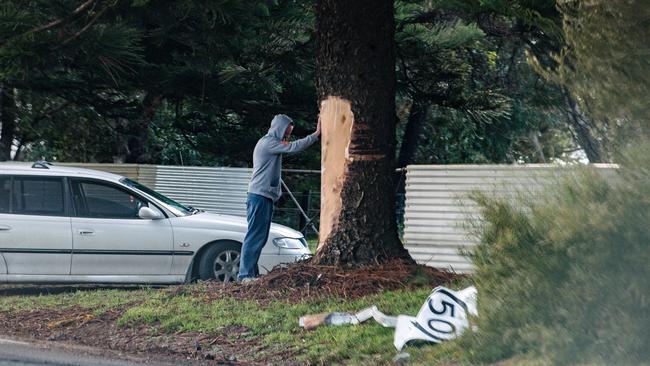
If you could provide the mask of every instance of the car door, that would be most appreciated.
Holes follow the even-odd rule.
[[[7,274],[12,275],[69,275],[71,262],[72,238],[66,187],[63,177],[29,176],[18,176],[0,175],[0,249],[6,262]]]
[[[72,275],[169,275],[171,268],[173,249],[173,234],[170,222],[161,212],[162,219],[153,220],[139,218],[138,211],[143,205],[159,211],[155,206],[124,187],[105,181],[72,178],[71,183],[71,190],[76,214],[72,219],[73,250],[72,257]]]

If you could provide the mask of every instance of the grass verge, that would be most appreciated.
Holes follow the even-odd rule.
[[[64,291],[60,293],[56,293],[61,288],[55,288],[54,294],[42,293],[38,293],[35,295],[24,295],[0,296],[0,312],[25,312],[49,309],[56,309],[61,310],[73,307],[90,310],[95,315],[100,315],[109,310],[141,302],[157,291],[147,287],[134,287],[127,290],[118,288],[106,289],[94,289],[90,288],[73,290],[71,287],[64,287]],[[25,292],[29,292],[35,288],[34,287],[23,288]],[[21,291],[18,287],[17,291]]]
[[[431,291],[429,287],[388,291],[351,300],[328,297],[319,299],[261,302],[225,297],[207,302],[209,287],[200,284],[184,286],[191,287],[191,291],[175,291],[171,289],[140,288],[127,290],[117,289],[83,290],[61,294],[26,296],[10,296],[0,297],[0,312],[34,317],[35,312],[45,312],[49,309],[59,311],[66,308],[75,308],[98,315],[107,311],[119,309],[121,315],[114,320],[116,327],[105,327],[126,331],[139,329],[142,337],[180,336],[184,334],[193,334],[192,341],[198,338],[202,350],[218,354],[223,351],[224,342],[233,345],[242,344],[249,349],[236,356],[242,362],[277,363],[279,359],[272,356],[282,355],[289,364],[339,364],[372,365],[389,364],[397,352],[392,345],[394,329],[384,328],[372,321],[356,326],[322,327],[307,332],[298,326],[298,317],[307,314],[335,311],[348,311],[353,312],[375,304],[387,314],[416,314]],[[453,359],[453,352],[447,347],[426,346],[406,349],[413,355],[411,364],[430,364],[431,360]],[[210,345],[212,338],[221,340]]]

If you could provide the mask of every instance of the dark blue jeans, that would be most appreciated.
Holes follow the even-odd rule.
[[[246,278],[254,278],[259,275],[258,262],[262,249],[268,239],[273,212],[273,201],[266,197],[256,194],[248,193],[247,202],[247,217],[248,227],[242,248],[238,278],[238,280],[242,280]]]

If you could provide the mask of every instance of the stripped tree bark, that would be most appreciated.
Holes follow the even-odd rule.
[[[321,103],[322,143],[321,223],[319,246],[314,261],[323,264],[355,264],[381,261],[393,258],[410,258],[399,239],[395,218],[395,194],[393,183],[395,148],[395,88],[394,13],[393,0],[319,0],[316,5],[317,63],[317,89]]]

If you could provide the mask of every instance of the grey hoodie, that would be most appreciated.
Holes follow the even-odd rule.
[[[281,178],[282,156],[285,153],[290,154],[297,153],[304,150],[319,139],[315,133],[304,138],[288,143],[283,143],[282,140],[287,127],[292,121],[287,115],[279,114],[274,117],[271,123],[268,133],[259,140],[254,148],[253,157],[253,174],[248,188],[248,192],[269,198],[275,202],[281,197],[281,186],[280,182]]]

